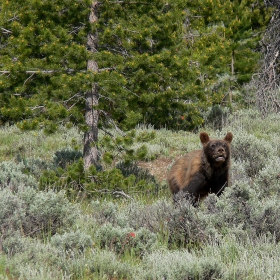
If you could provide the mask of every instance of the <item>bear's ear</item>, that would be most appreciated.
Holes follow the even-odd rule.
[[[230,132],[228,132],[225,137],[224,140],[229,143],[231,143],[233,138],[233,134]]]
[[[201,142],[203,145],[207,144],[210,140],[209,135],[205,132],[201,132],[200,134],[200,138]]]

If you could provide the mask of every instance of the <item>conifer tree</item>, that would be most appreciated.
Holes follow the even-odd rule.
[[[195,83],[197,90],[207,91],[213,98],[212,102],[219,103],[230,93],[234,82],[234,87],[238,87],[244,83],[248,82],[257,70],[260,54],[258,50],[258,44],[263,33],[271,16],[271,11],[265,8],[264,1],[246,0],[200,0],[198,1],[187,1],[188,11],[187,36],[186,43],[193,61],[193,67],[197,68],[198,78]]]
[[[47,133],[55,131],[59,123],[78,125],[85,133],[85,142],[89,148],[98,139],[88,135],[90,129],[97,131],[97,126],[106,126],[115,125],[125,129],[130,129],[140,122],[154,123],[157,127],[174,124],[173,116],[178,113],[173,109],[183,105],[176,101],[184,90],[183,80],[187,71],[185,59],[176,55],[182,41],[183,4],[178,0],[170,4],[162,0],[152,1],[105,1],[95,2],[86,1],[54,0],[46,1],[28,0],[23,3],[15,0],[1,2],[1,46],[0,69],[1,73],[0,88],[0,123],[16,123],[21,129],[31,129],[44,128]],[[99,34],[96,44],[97,50],[92,52],[89,34]],[[90,9],[96,3],[95,14],[99,19],[93,23],[89,21]],[[95,69],[89,67],[91,61],[99,67]],[[89,101],[93,96],[93,88],[95,88],[95,102]],[[86,112],[93,113],[87,123]],[[88,153],[93,152],[87,149]]]
[[[232,87],[232,80],[240,84],[249,80],[256,67],[259,55],[256,51],[257,42],[271,14],[264,8],[263,1],[247,0],[198,0],[176,0],[167,2],[162,0],[93,1],[89,0],[51,0],[47,1],[29,0],[23,1],[12,0],[1,2],[0,32],[0,123],[16,123],[21,129],[31,129],[44,128],[48,134],[57,129],[58,124],[77,125],[85,132],[85,153],[92,154],[94,162],[98,154],[93,155],[91,149],[96,145],[98,129],[106,127],[119,127],[124,130],[132,129],[138,123],[151,123],[156,128],[165,127],[175,129],[192,129],[203,123],[201,109],[223,100]]]
[[[99,52],[94,56],[99,63],[99,67],[105,70],[97,77],[100,91],[100,97],[99,108],[101,113],[100,117],[105,120],[112,119],[123,129],[133,128],[139,122],[153,124],[155,128],[163,127],[188,129],[202,123],[202,118],[191,117],[199,112],[194,104],[199,98],[195,92],[189,92],[187,96],[185,91],[187,76],[192,75],[188,68],[188,59],[186,55],[182,39],[184,34],[183,23],[185,18],[184,1],[178,0],[168,3],[162,0],[148,1],[120,1],[112,7],[112,1],[104,1],[100,8],[100,15],[97,28],[99,36]],[[183,112],[188,113],[189,118],[182,121]],[[187,98],[189,102],[185,102]]]

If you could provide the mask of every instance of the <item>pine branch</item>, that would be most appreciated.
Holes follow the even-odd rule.
[[[6,29],[2,27],[1,26],[1,30],[2,30],[4,34],[10,34],[13,32],[11,31]]]
[[[73,69],[67,69],[65,70],[28,70],[24,71],[27,74],[33,74],[31,75],[38,74],[47,74],[62,73],[71,74],[79,72],[80,73],[85,73],[90,72],[86,70],[82,70],[78,71]],[[106,71],[112,71],[117,69],[114,67],[109,67],[107,68],[103,68],[98,70],[98,74],[99,73]],[[2,70],[1,69],[0,74],[5,75],[5,74],[9,74],[12,72],[8,70]],[[17,71],[16,71],[18,73],[23,71]],[[30,76],[28,79],[31,78]]]

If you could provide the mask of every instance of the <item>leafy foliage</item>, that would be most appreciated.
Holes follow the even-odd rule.
[[[162,0],[152,1],[119,1],[112,3],[106,0],[98,1],[98,22],[92,26],[88,22],[90,1],[86,0],[72,2],[68,0],[43,2],[29,0],[22,5],[15,0],[11,0],[2,4],[1,10],[3,15],[0,20],[1,37],[0,80],[0,123],[16,123],[21,129],[30,130],[44,128],[46,133],[54,133],[60,123],[76,124],[84,131],[84,103],[83,94],[91,89],[93,83],[98,83],[99,91],[99,104],[95,109],[99,110],[99,128],[118,126],[125,130],[133,128],[139,123],[153,124],[157,128],[187,129],[191,130],[203,124],[203,111],[209,106],[225,102],[235,88],[249,80],[256,69],[258,60],[257,43],[270,18],[271,12],[265,8],[263,1],[256,3],[252,0],[240,1],[201,0],[197,2],[177,0],[169,4]],[[92,55],[85,46],[88,32],[98,33],[98,51]],[[86,70],[86,62],[90,59],[95,60],[99,68],[98,74]]]
[[[89,79],[89,74],[83,73],[88,55],[84,46],[87,33],[89,29],[87,22],[88,6],[86,1],[77,1],[73,6],[69,0],[48,2],[28,1],[23,5],[16,1],[10,1],[3,3],[2,8],[1,27],[8,32],[1,35],[1,44],[6,47],[2,48],[1,68],[11,74],[1,76],[1,122],[17,123],[23,129],[32,129],[44,127],[48,133],[52,132],[57,129],[57,121],[64,119],[77,123],[81,118],[78,107],[71,110],[72,105],[77,103],[77,94],[81,89],[86,87],[85,79]]]

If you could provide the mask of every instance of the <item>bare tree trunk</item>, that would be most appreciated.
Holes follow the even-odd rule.
[[[233,80],[235,75],[235,53],[233,49],[231,57],[231,80]],[[229,105],[233,104],[232,103],[232,86],[231,82],[232,83],[230,80],[230,85],[229,98]]]
[[[235,74],[235,66],[234,68],[235,62],[235,53],[233,49],[231,59],[231,75],[234,76]]]
[[[98,151],[97,147],[98,135],[98,126],[99,112],[94,107],[98,105],[99,99],[98,87],[96,83],[94,83],[91,89],[85,93],[85,120],[88,130],[84,134],[84,147],[83,154],[84,164],[84,168],[87,169],[93,164],[96,164],[98,160]],[[97,52],[97,48],[98,38],[97,34],[93,34],[89,33],[87,39],[87,47],[89,51],[93,53]],[[97,8],[98,2],[94,0],[91,5],[91,10],[89,18],[89,23],[94,24],[97,20]],[[87,71],[98,72],[98,66],[95,60],[89,60],[87,63]]]
[[[267,3],[268,6],[272,5],[276,8],[271,19],[269,24],[261,41],[263,57],[260,71],[255,80],[255,83],[257,87],[256,98],[257,96],[257,104],[264,117],[269,113],[280,113],[280,35],[279,31],[280,25],[280,4],[279,0],[268,0]]]

